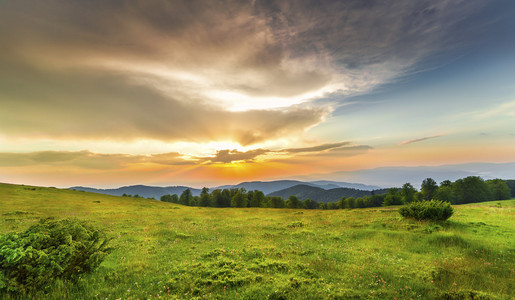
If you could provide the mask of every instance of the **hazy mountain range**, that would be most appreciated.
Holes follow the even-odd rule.
[[[296,179],[307,181],[319,178],[324,178],[341,181],[350,181],[376,185],[383,187],[399,187],[408,182],[418,189],[424,179],[430,177],[439,183],[444,180],[450,180],[452,181],[469,176],[479,176],[486,180],[498,178],[505,179],[515,179],[515,162],[509,162],[505,163],[473,163],[432,166],[402,167],[383,167],[371,169],[365,169],[353,171],[344,171],[325,174],[316,174],[300,177]]]
[[[244,188],[248,191],[253,190],[259,190],[266,194],[268,194],[296,186],[301,185],[316,188],[319,190],[326,190],[338,188],[358,189],[366,191],[379,189],[380,187],[376,186],[352,183],[331,181],[322,181],[306,182],[294,180],[279,180],[275,181],[261,181],[243,182],[236,185],[228,185],[213,187],[209,190],[220,189]],[[173,186],[163,187],[139,185],[127,186],[111,189],[101,189],[78,186],[72,187],[69,189],[120,196],[124,194],[131,195],[137,195],[148,198],[154,198],[159,199],[162,195],[171,194],[175,194],[179,195],[185,190],[189,188],[195,196],[200,195],[201,190],[185,186]]]
[[[285,180],[244,182],[234,185],[211,187],[210,190],[228,188],[244,188],[248,190],[261,190],[267,195],[280,196],[286,198],[293,194],[302,199],[309,198],[313,200],[326,202],[343,197],[360,197],[370,194],[370,191],[391,187],[399,187],[408,181],[419,190],[422,181],[429,176],[439,182],[447,179],[452,181],[469,176],[480,176],[484,179],[500,178],[505,179],[515,179],[515,162],[510,163],[474,163],[438,166],[403,167],[384,167],[372,169],[339,172],[328,174],[321,174],[305,177],[301,180]],[[194,195],[199,195],[201,190],[185,186],[172,186],[164,187],[137,185],[110,189],[101,189],[77,186],[70,189],[120,196],[124,194],[139,195],[143,197],[159,199],[162,195],[171,194],[180,194],[188,187]],[[310,180],[310,178],[328,178],[335,179],[335,181],[325,180]],[[350,183],[345,181],[369,183],[370,185],[359,183]]]
[[[259,190],[266,194],[268,194],[298,185],[305,185],[309,186],[316,187],[326,190],[326,189],[341,188],[349,188],[365,190],[373,190],[381,188],[374,185],[367,185],[358,183],[354,183],[322,180],[316,181],[281,180],[277,180],[275,181],[261,181],[243,182],[236,185],[231,185],[219,186],[212,189],[237,188],[244,188],[247,190]]]

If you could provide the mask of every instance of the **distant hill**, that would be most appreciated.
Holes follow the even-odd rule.
[[[278,180],[274,181],[259,181],[243,182],[236,185],[226,185],[217,187],[211,189],[223,189],[240,188],[244,188],[248,191],[253,190],[259,190],[266,194],[292,187],[298,185],[307,185],[324,189],[339,187],[341,187],[337,185],[331,186],[326,183],[320,185],[314,182],[307,182],[295,180]]]
[[[322,180],[318,181],[309,181],[287,180],[277,180],[275,181],[259,181],[243,182],[236,185],[226,185],[213,188],[210,190],[217,189],[244,188],[248,191],[253,190],[259,190],[266,194],[272,193],[278,191],[292,187],[298,185],[305,185],[314,187],[318,187],[326,190],[330,189],[339,188],[351,188],[365,190],[372,190],[379,189],[382,187],[355,183]]]
[[[301,200],[310,199],[319,202],[325,202],[323,203],[339,201],[343,197],[362,197],[367,196],[372,194],[372,191],[368,191],[355,189],[351,188],[338,188],[330,189],[326,190],[322,188],[303,184],[300,184],[278,191],[268,194],[268,196],[278,196],[282,197],[286,199],[292,195],[297,196]],[[374,190],[374,194],[379,194],[386,193],[386,189]]]
[[[133,195],[138,195],[147,198],[154,198],[159,200],[161,196],[168,194],[176,194],[180,195],[183,191],[189,188],[194,196],[200,195],[201,190],[184,186],[178,186],[160,187],[140,185],[135,185],[131,186],[126,186],[114,189],[99,189],[86,187],[76,186],[68,189],[82,191],[91,192],[110,195],[121,196],[124,194]]]
[[[253,190],[259,190],[266,194],[270,193],[304,183],[305,182],[293,180],[278,180],[276,181],[261,181],[243,182],[236,185],[226,185],[213,188],[211,190],[218,189],[244,188],[248,191]]]
[[[429,177],[433,179],[438,183],[444,180],[450,180],[452,181],[469,176],[479,176],[486,180],[498,178],[515,179],[515,162],[509,162],[505,163],[472,163],[432,166],[402,167],[382,167],[371,169],[364,169],[352,171],[341,171],[328,174],[314,174],[298,179],[307,181],[319,178],[324,178],[336,180],[349,181],[378,185],[382,187],[402,186],[404,183],[409,182],[418,189],[424,179]]]
[[[275,181],[261,181],[243,182],[236,185],[227,185],[209,188],[211,190],[218,189],[244,188],[248,191],[255,190],[260,190],[265,194],[269,194],[299,185],[303,185],[325,190],[344,188],[365,190],[368,191],[380,188],[376,186],[352,183],[333,181],[318,181],[308,182],[293,180],[277,180]],[[161,196],[169,194],[175,194],[179,195],[185,190],[189,188],[194,196],[200,195],[201,190],[185,186],[173,186],[163,187],[140,185],[134,185],[132,186],[127,186],[111,189],[101,189],[79,186],[72,187],[68,189],[120,196],[124,194],[133,195],[139,195],[146,198],[151,198],[160,199]]]
[[[318,181],[309,181],[310,185],[314,185],[325,189],[342,188],[349,188],[363,190],[370,191],[374,190],[381,189],[381,187],[373,185],[369,185],[358,183],[340,182],[336,181],[320,180]]]

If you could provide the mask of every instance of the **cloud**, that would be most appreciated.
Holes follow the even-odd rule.
[[[349,146],[344,146],[332,148],[327,151],[313,152],[309,152],[303,153],[303,157],[318,159],[325,158],[334,159],[348,157],[355,156],[367,153],[370,150],[374,148],[368,145],[351,145]]]
[[[164,166],[172,166],[195,165],[219,163],[230,163],[238,161],[248,162],[253,162],[256,158],[260,157],[264,160],[271,160],[270,155],[282,155],[286,154],[295,156],[304,154],[317,155],[322,155],[325,153],[335,153],[332,155],[340,155],[344,152],[358,150],[369,149],[369,146],[353,146],[345,147],[351,142],[342,142],[331,144],[324,144],[312,147],[281,149],[283,150],[255,149],[244,151],[240,151],[233,149],[227,149],[219,150],[212,156],[190,157],[178,152],[159,153],[146,155],[112,154],[95,153],[90,151],[48,151],[26,152],[19,153],[11,152],[0,152],[0,167],[42,166],[40,165],[53,166],[71,166],[89,169],[123,169],[130,165],[145,164],[152,164]]]
[[[430,139],[432,139],[444,136],[446,134],[437,134],[439,135],[435,135],[426,137],[418,138],[403,141],[398,145],[405,145],[419,142],[424,141]]]
[[[485,5],[483,1],[467,1],[465,6],[465,1],[412,1],[408,0],[391,2],[381,1],[326,1],[314,4],[310,1],[290,1],[273,0],[256,2],[276,38],[286,49],[294,49],[289,54],[291,58],[301,60],[309,57],[325,69],[333,69],[333,80],[337,82],[338,89],[346,93],[362,92],[389,81],[410,71],[410,68],[425,58],[442,50],[462,45],[466,36],[482,25],[476,24],[476,29],[457,26]]]
[[[167,141],[190,141],[194,142],[224,140],[234,140],[243,145],[247,145],[287,134],[301,134],[304,130],[321,122],[331,111],[326,107],[294,106],[283,109],[255,110],[236,112],[227,111],[218,107],[203,105],[196,101],[186,102],[177,100],[170,95],[166,96],[146,86],[132,84],[114,74],[101,74],[75,71],[58,73],[41,73],[33,69],[20,73],[5,67],[0,73],[0,98],[3,108],[0,112],[0,127],[3,134],[12,136],[35,137],[55,139],[104,139],[119,140],[152,139]],[[26,82],[32,83],[30,88],[22,88]]]
[[[270,152],[270,150],[260,149],[251,150],[243,152],[236,150],[230,150],[227,149],[223,150],[218,150],[215,155],[216,156],[210,157],[201,157],[197,158],[204,162],[213,163],[229,163],[237,161],[251,162],[257,157],[261,155],[266,154]]]
[[[237,161],[252,162],[258,157],[260,157],[264,160],[269,160],[287,162],[287,161],[294,162],[296,156],[308,156],[312,157],[331,156],[340,156],[340,157],[357,155],[365,152],[373,148],[366,145],[358,145],[346,146],[352,143],[346,141],[337,143],[325,144],[310,147],[282,149],[278,150],[261,149],[257,149],[241,152],[243,151],[224,149],[226,150],[218,150],[214,156],[200,157],[196,157],[194,158],[204,163],[229,163]],[[288,157],[277,159],[276,156],[283,156],[288,154]]]
[[[0,49],[0,102],[3,108],[0,112],[0,134],[16,137],[59,139],[101,139],[118,140],[155,139],[165,141],[180,141],[205,142],[221,140],[233,140],[246,145],[291,134],[300,135],[308,128],[323,121],[331,111],[330,107],[299,105],[300,99],[284,99],[320,89],[329,79],[329,75],[318,70],[288,68],[281,63],[285,57],[284,50],[275,43],[264,21],[253,15],[252,7],[233,2],[215,4],[210,1],[193,4],[187,1],[170,4],[163,2],[131,1],[115,5],[101,1],[50,1],[44,5],[21,1],[3,3],[0,12],[0,44],[6,45]],[[275,97],[271,100],[246,99],[251,102],[268,101],[282,107],[230,110],[232,103],[241,103],[245,97]],[[219,92],[234,91],[233,99]]]
[[[210,91],[232,90],[251,96],[291,97],[319,89],[330,80],[330,75],[321,70],[288,67],[283,64],[287,51],[277,42],[264,20],[257,16],[250,5],[233,1],[202,1],[192,4],[187,1],[177,1],[173,3],[140,1],[122,1],[115,5],[95,0],[86,5],[80,1],[54,1],[42,5],[21,1],[16,3],[5,3],[1,15],[5,29],[2,35],[13,46],[6,50],[12,52],[10,56],[15,56],[43,67],[60,68],[82,68],[108,70],[133,73],[132,79],[137,82],[148,81],[162,89],[178,84],[185,88],[194,87],[207,97]],[[31,10],[26,9],[27,4],[31,6]]]
[[[70,166],[89,169],[107,170],[110,169],[122,169],[126,167],[130,164],[137,164],[152,163],[162,165],[191,165],[197,162],[185,159],[178,153],[168,153],[149,155],[106,154],[94,153],[87,151],[37,151],[39,152],[19,153],[12,153],[6,152],[0,153],[0,167],[42,166],[40,165],[53,166]]]
[[[188,160],[182,157],[184,156],[179,153],[173,152],[169,152],[171,153],[165,153],[148,155],[144,156],[137,156],[141,162],[148,162],[157,164],[162,165],[169,165],[173,166],[182,165],[191,165],[196,164],[196,161]]]
[[[330,153],[342,153],[356,151],[365,151],[365,152],[369,150],[374,149],[372,146],[366,145],[354,145],[346,147],[341,147],[335,148],[330,150]]]
[[[7,136],[28,138],[125,140],[146,139],[201,142],[231,140],[247,145],[290,135],[302,135],[305,130],[324,121],[333,109],[328,103],[318,107],[309,103],[326,95],[350,94],[364,92],[404,74],[418,62],[445,47],[451,47],[459,42],[456,25],[481,7],[483,1],[418,1],[404,0],[393,3],[377,1],[329,1],[315,4],[311,1],[172,1],[64,1],[56,0],[41,2],[21,0],[2,2],[0,6],[0,114],[0,133]]]
[[[338,148],[342,146],[350,144],[350,142],[341,142],[337,143],[325,144],[311,147],[299,148],[295,148],[285,149],[280,152],[283,152],[293,153],[306,152],[317,152],[331,149]]]

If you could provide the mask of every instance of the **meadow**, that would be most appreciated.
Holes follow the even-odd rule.
[[[59,280],[39,291],[22,297],[37,299],[51,298],[92,299],[204,298],[211,299],[493,299],[515,299],[515,199],[453,206],[456,212],[448,221],[436,223],[401,219],[396,207],[344,210],[308,210],[296,209],[191,207],[148,199],[111,196],[52,188],[0,184],[0,233],[24,230],[46,217],[82,219],[107,229],[113,240],[109,243],[113,250],[96,271],[84,275],[75,283]],[[2,293],[1,298],[20,297]]]

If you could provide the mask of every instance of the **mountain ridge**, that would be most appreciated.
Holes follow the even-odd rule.
[[[242,182],[235,185],[223,185],[210,188],[210,190],[228,188],[243,188],[249,190],[257,189],[269,194],[301,184],[328,190],[336,188],[352,188],[369,191],[389,187],[399,187],[408,182],[419,190],[422,180],[429,177],[438,182],[448,179],[452,181],[469,176],[479,176],[486,180],[495,178],[510,179],[515,179],[515,162],[495,163],[475,162],[477,163],[451,164],[436,166],[427,166],[405,167],[400,166],[382,167],[352,171],[342,171],[325,174],[317,174],[291,179],[268,181],[254,181]],[[135,194],[145,197],[153,197],[157,199],[166,194],[180,194],[188,187],[194,195],[199,195],[201,190],[185,186],[154,187],[141,185],[107,189],[101,189],[78,186],[69,189],[81,190],[112,195]],[[332,180],[315,180],[318,178],[334,179]],[[362,182],[360,183],[349,183],[351,182]]]
[[[319,188],[323,190],[335,188],[350,188],[354,186],[358,186],[370,189],[375,189],[380,187],[355,183],[332,181],[322,181],[309,182],[294,180],[277,180],[273,181],[254,181],[244,182],[234,185],[223,185],[210,188],[211,191],[217,189],[245,188],[247,190],[261,190],[264,194],[268,194],[298,185],[305,185]],[[167,186],[163,187],[159,186],[135,185],[130,185],[117,188],[104,189],[80,186],[69,187],[69,189],[119,196],[124,194],[131,195],[138,195],[147,198],[152,198],[159,199],[161,196],[169,194],[175,194],[179,195],[185,190],[189,188],[194,196],[200,195],[201,189],[194,188],[186,186]]]
[[[288,188],[268,194],[267,196],[278,196],[286,199],[291,196],[296,196],[299,200],[303,200],[310,199],[318,202],[322,202],[326,203],[339,201],[343,197],[352,197],[357,198],[372,195],[372,193],[379,194],[383,194],[387,192],[387,189],[381,189],[370,191],[356,189],[350,188],[335,188],[326,190],[319,187],[315,187],[301,184]]]

